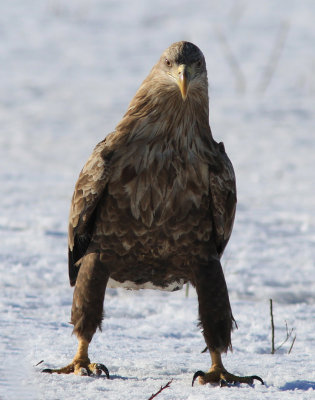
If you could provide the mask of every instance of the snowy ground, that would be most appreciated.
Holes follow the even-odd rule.
[[[165,399],[314,399],[315,381],[314,343],[315,289],[314,257],[315,233],[314,111],[315,107],[315,4],[312,0],[252,1],[241,0],[207,1],[170,0],[142,1],[69,0],[31,1],[16,0],[0,3],[0,183],[1,187],[0,232],[0,399],[147,399],[170,380],[174,382],[156,398]],[[68,209],[75,181],[82,166],[96,143],[115,127],[140,83],[166,47],[173,42],[182,39],[194,41],[205,53],[209,72],[211,124],[215,139],[224,141],[237,175],[239,201],[235,228],[223,262],[234,314],[240,328],[233,333],[234,351],[223,358],[230,372],[241,374],[258,374],[266,381],[265,386],[227,388],[191,386],[192,375],[196,370],[209,368],[209,354],[200,354],[205,344],[197,325],[197,300],[193,289],[185,299],[184,291],[168,294],[150,291],[135,292],[108,290],[105,302],[106,312],[103,333],[97,333],[91,346],[91,359],[108,365],[112,379],[69,376],[53,376],[39,373],[43,367],[62,366],[71,360],[77,345],[69,324],[72,290],[68,285],[66,250]],[[286,337],[285,320],[297,337],[291,353],[287,355],[291,340],[274,355],[270,354],[271,341],[269,298],[273,298],[277,345]]]

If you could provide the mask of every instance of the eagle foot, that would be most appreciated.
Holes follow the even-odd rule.
[[[108,379],[110,378],[108,369],[104,364],[96,363],[90,363],[90,360],[82,361],[84,360],[76,360],[71,363],[65,367],[58,369],[46,369],[42,370],[43,373],[47,373],[68,374],[73,373],[77,375],[86,376],[99,376],[104,373]]]
[[[198,371],[194,374],[192,382],[192,387],[197,378],[199,383],[203,385],[208,383],[213,384],[219,384],[221,387],[237,385],[237,384],[244,383],[251,385],[254,383],[254,380],[259,380],[264,386],[264,381],[260,377],[255,375],[242,377],[231,374],[223,368],[219,367],[213,367],[206,373],[202,371]]]

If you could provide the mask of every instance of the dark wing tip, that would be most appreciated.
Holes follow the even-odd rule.
[[[70,286],[72,287],[75,285],[77,277],[79,271],[79,267],[76,266],[74,261],[73,252],[68,247],[68,267]]]

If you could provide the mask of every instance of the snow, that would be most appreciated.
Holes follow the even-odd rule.
[[[315,105],[314,49],[315,37],[315,5],[312,0],[220,1],[157,0],[153,3],[143,0],[133,2],[92,0],[16,0],[1,3],[0,22],[0,183],[1,187],[0,228],[0,399],[147,399],[173,378],[171,385],[156,397],[162,399],[276,399],[314,399],[315,381],[314,341],[315,287],[314,261],[315,229],[314,115]],[[102,332],[95,335],[90,350],[91,361],[103,362],[110,371],[111,379],[40,374],[42,368],[63,366],[71,360],[76,349],[76,339],[69,324],[72,294],[67,275],[67,217],[72,192],[79,172],[95,144],[116,126],[137,88],[165,48],[172,42],[183,39],[193,41],[203,50],[207,62],[210,86],[210,120],[215,139],[223,142],[236,170],[239,198],[235,227],[223,261],[233,312],[239,326],[232,336],[234,351],[224,356],[224,363],[232,373],[260,375],[267,384],[226,388],[191,385],[193,372],[210,367],[209,353],[201,354],[205,343],[197,324],[197,297],[192,287],[186,299],[184,290],[173,293],[148,290],[132,292],[121,289],[108,289],[105,299],[106,316]],[[292,338],[274,355],[270,355],[271,341],[269,298],[274,304],[276,346],[286,337],[286,324],[297,335],[292,351],[288,354]]]

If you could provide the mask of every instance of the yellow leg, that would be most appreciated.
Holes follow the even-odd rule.
[[[107,368],[103,364],[95,363],[91,363],[88,356],[88,352],[89,342],[83,338],[79,338],[78,348],[72,362],[68,365],[62,368],[58,369],[44,369],[42,372],[48,373],[67,374],[73,373],[79,375],[101,375],[102,370],[109,379],[109,373]]]
[[[72,363],[74,364],[74,373],[79,375],[83,375],[88,374],[84,372],[89,370],[90,360],[88,356],[88,350],[89,344],[86,340],[82,339],[80,339],[78,345],[77,353],[75,355]]]
[[[234,375],[228,372],[224,367],[222,361],[220,352],[216,351],[210,351],[211,359],[212,363],[211,367],[207,373],[201,371],[197,371],[194,375],[192,383],[192,386],[197,378],[200,384],[213,383],[219,383],[223,386],[227,386],[232,383],[242,383],[253,384],[255,379],[259,381],[264,384],[263,380],[258,376],[255,375],[242,377]]]

